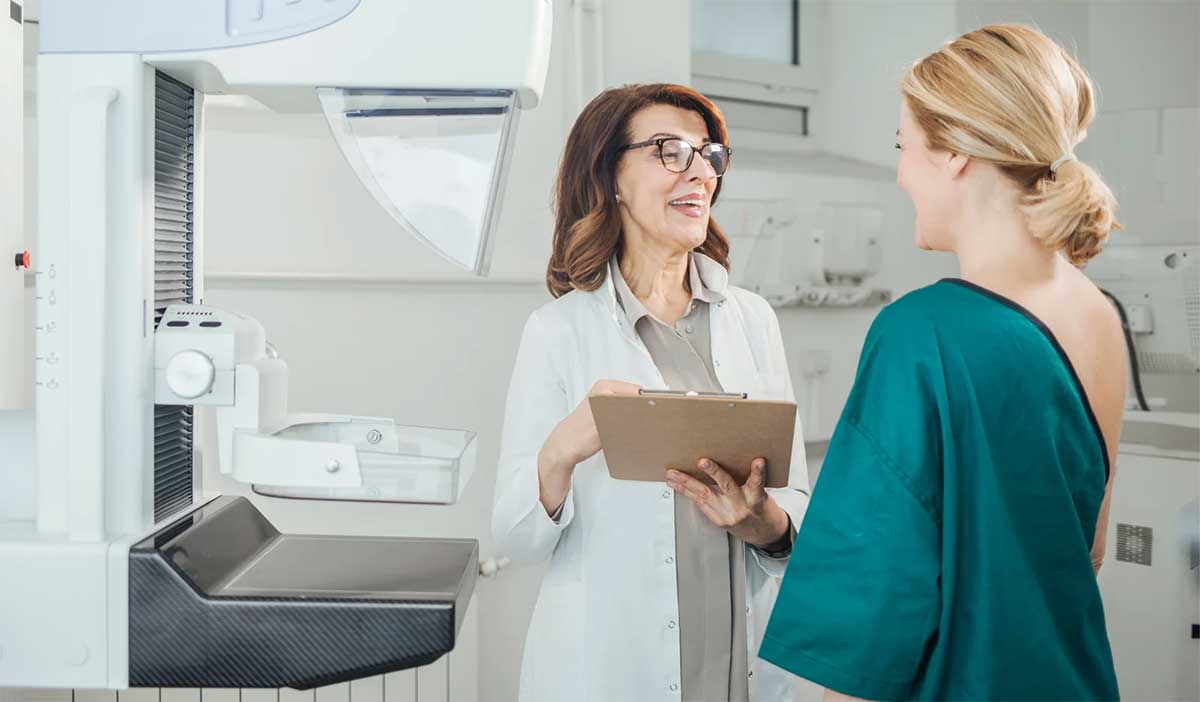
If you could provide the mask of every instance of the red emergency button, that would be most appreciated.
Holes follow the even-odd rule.
[[[23,251],[15,255],[15,264],[16,268],[20,268],[29,269],[31,260],[29,251]]]

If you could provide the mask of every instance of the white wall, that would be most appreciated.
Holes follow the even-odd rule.
[[[595,4],[603,8],[604,20],[604,82],[610,86],[642,82],[667,82],[685,84],[690,82],[691,61],[689,42],[691,1],[687,0],[655,0],[651,2],[637,2],[633,0],[591,0]]]
[[[828,71],[825,105],[827,114],[818,121],[826,129],[825,146],[831,152],[857,160],[890,168],[896,163],[893,148],[899,117],[899,81],[915,59],[927,54],[955,36],[955,13],[953,4],[944,0],[892,2],[881,0],[853,0],[845,3],[833,0],[828,6],[825,34]]]
[[[1090,19],[1089,40],[1092,48],[1086,68],[1101,89],[1101,109],[1111,111],[1200,106],[1200,3],[1190,0],[1145,0],[1138,2],[1087,2]]]
[[[1200,2],[1089,3],[1090,61],[1086,67],[1099,91],[1099,113],[1081,152],[1097,168],[1120,202],[1118,216],[1125,229],[1113,235],[1113,245],[1200,244],[1200,93]]]
[[[1000,23],[1020,23],[1034,26],[1069,50],[1084,66],[1090,68],[1089,15],[1094,4],[1077,0],[957,0],[956,23],[956,34],[962,34],[987,24]]]

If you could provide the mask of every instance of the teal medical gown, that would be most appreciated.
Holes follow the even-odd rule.
[[[1049,329],[1016,303],[959,279],[947,279],[901,298],[880,313],[865,341],[854,385],[830,445],[811,504],[803,521],[759,655],[765,660],[843,694],[870,699],[1007,700],[1111,700],[1119,696],[1103,612],[1090,554],[1109,469],[1102,433],[1071,363]]]

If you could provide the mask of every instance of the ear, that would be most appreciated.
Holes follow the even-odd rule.
[[[948,175],[953,179],[957,178],[964,173],[971,158],[963,154],[947,153],[944,166]]]

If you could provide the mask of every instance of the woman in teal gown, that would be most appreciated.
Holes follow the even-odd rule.
[[[1094,115],[1091,83],[1074,58],[1035,29],[996,24],[971,32],[916,63],[903,80],[897,180],[915,202],[917,245],[957,255],[961,275],[912,292],[881,311],[865,340],[855,382],[832,440],[759,654],[761,658],[826,687],[827,699],[1090,700],[1117,698],[1117,686],[1095,572],[1104,548],[1108,500],[1124,401],[1126,360],[1119,320],[1100,292],[1077,268],[1098,253],[1115,224],[1115,200],[1095,172],[1072,155]]]

